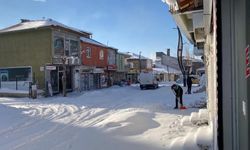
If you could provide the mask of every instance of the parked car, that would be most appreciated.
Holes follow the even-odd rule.
[[[158,81],[156,76],[151,72],[143,72],[139,74],[138,79],[138,80],[140,84],[140,88],[141,90],[149,88],[153,88],[155,89],[159,87],[158,85]]]

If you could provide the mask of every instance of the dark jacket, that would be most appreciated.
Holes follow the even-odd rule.
[[[188,76],[187,79],[187,85],[192,85],[192,79],[196,79],[194,77]]]
[[[173,84],[171,87],[172,90],[176,96],[177,97],[178,97],[182,96],[183,92],[183,89],[181,88],[182,87],[176,84]]]

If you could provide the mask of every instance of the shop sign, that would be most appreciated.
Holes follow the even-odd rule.
[[[46,66],[46,70],[56,70],[56,66]]]
[[[92,72],[93,73],[104,73],[104,70],[101,68],[94,68]]]
[[[40,71],[44,71],[44,66],[41,66],[40,69]]]
[[[250,76],[250,64],[249,60],[250,62],[249,57],[249,46],[247,46],[246,50],[245,48],[246,58],[246,78],[248,79]]]
[[[116,70],[116,65],[108,65],[107,68],[107,70]]]

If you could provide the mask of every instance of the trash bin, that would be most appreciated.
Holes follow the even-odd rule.
[[[35,84],[31,86],[31,97],[34,99],[38,98],[37,97],[37,85]]]

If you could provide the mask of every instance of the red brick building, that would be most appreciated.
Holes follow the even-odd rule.
[[[102,88],[107,86],[107,76],[104,72],[108,65],[108,47],[105,45],[101,43],[89,38],[82,37],[80,38],[81,42],[81,55],[82,65],[80,69],[81,91],[83,91]]]
[[[108,55],[108,48],[107,46],[92,39],[82,37],[81,40],[82,58],[82,65],[90,66],[100,68],[106,68],[108,65],[108,59],[107,61]]]

